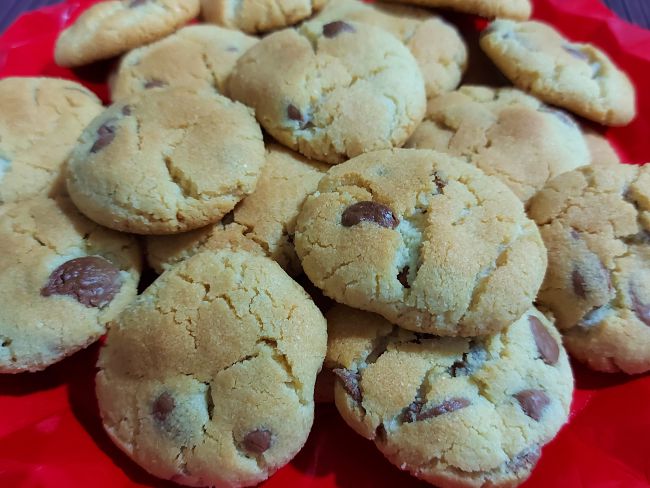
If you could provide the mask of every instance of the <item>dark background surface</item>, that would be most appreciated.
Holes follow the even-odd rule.
[[[622,17],[630,21],[646,28],[650,28],[650,0],[601,0]],[[60,0],[0,0],[0,33],[4,31],[8,26],[20,13],[47,5],[51,5],[62,2]]]

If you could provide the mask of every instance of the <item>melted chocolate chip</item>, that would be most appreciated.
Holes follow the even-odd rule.
[[[114,139],[116,135],[116,119],[109,119],[96,130],[97,137],[93,145],[90,150],[91,153],[96,153],[98,152],[110,144]]]
[[[245,436],[242,443],[244,448],[249,452],[256,454],[261,454],[268,450],[273,445],[273,435],[271,431],[267,429],[256,429]]]
[[[407,280],[409,271],[409,266],[406,266],[398,273],[397,278],[404,288],[410,288],[410,285]]]
[[[289,119],[295,121],[299,122],[299,129],[303,130],[312,126],[310,117],[302,114],[302,113],[294,104],[289,104],[287,108],[287,115]]]
[[[589,60],[589,56],[578,48],[568,44],[564,44],[562,47],[565,51],[575,58],[580,60],[583,61],[587,61]]]
[[[424,405],[423,402],[417,400],[409,405],[404,415],[404,422],[411,423],[411,422],[420,421],[439,416],[444,414],[449,413],[468,407],[471,403],[468,399],[460,397],[453,397],[429,409],[423,410]]]
[[[144,88],[147,89],[162,87],[164,87],[168,85],[168,83],[162,80],[158,79],[150,79],[152,80],[147,80],[144,85]]]
[[[342,33],[347,32],[352,33],[356,32],[355,28],[351,25],[343,21],[335,21],[324,25],[323,28],[323,35],[327,38],[333,38],[337,36]]]
[[[148,0],[131,0],[131,1],[128,6],[129,8],[133,8],[138,7],[144,5],[150,1]]]
[[[62,264],[52,272],[46,284],[41,290],[41,296],[62,295],[68,295],[87,307],[101,308],[110,303],[120,290],[122,283],[119,269],[103,258],[94,256],[87,256],[70,260]]]
[[[363,201],[351,205],[345,209],[342,215],[342,225],[346,227],[357,225],[363,221],[372,222],[383,227],[393,229],[398,226],[399,221],[395,216],[390,208],[384,205],[370,201]]]
[[[167,419],[171,413],[175,408],[175,402],[174,398],[171,394],[167,392],[162,392],[155,401],[152,406],[152,414],[155,420],[161,423],[165,423]]]
[[[577,268],[574,268],[572,275],[572,282],[574,293],[579,297],[585,299],[587,292],[586,282],[583,276]]]
[[[359,382],[361,378],[361,374],[344,368],[334,368],[332,371],[340,380],[345,391],[357,402],[361,402],[362,398],[362,395]]]
[[[559,358],[559,347],[557,342],[538,318],[534,316],[529,316],[528,318],[531,331],[541,358],[547,364],[552,365],[556,364]]]
[[[637,316],[645,325],[650,326],[650,303],[644,303],[641,298],[638,294],[636,288],[631,284],[629,293],[632,303],[632,307],[634,311]]]
[[[467,353],[463,353],[461,361],[456,361],[450,368],[450,374],[454,377],[469,375],[481,366],[488,358],[488,353],[483,344],[472,342]]]
[[[541,456],[541,451],[538,447],[534,447],[521,452],[514,457],[507,463],[507,467],[516,473],[524,470],[528,471],[532,469],[537,463]]]
[[[129,105],[125,105],[122,109],[122,114],[125,116],[130,116],[132,113],[132,107]]]
[[[526,415],[537,421],[540,420],[546,407],[550,403],[550,399],[544,391],[535,389],[530,389],[528,390],[524,390],[514,395]]]

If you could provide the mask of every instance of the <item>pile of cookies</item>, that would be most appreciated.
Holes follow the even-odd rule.
[[[574,381],[566,351],[595,370],[638,373],[650,370],[650,165],[623,166],[607,141],[584,120],[582,128],[566,110],[600,125],[625,125],[635,117],[635,88],[599,48],[570,42],[550,26],[530,20],[530,0],[411,0],[428,7],[448,8],[494,19],[476,41],[436,12],[410,6],[363,3],[357,0],[236,2],[229,0],[108,0],[90,7],[58,38],[54,56],[59,65],[73,68],[115,57],[108,81],[112,103],[106,108],[94,94],[73,81],[44,78],[0,79],[0,363],[0,373],[37,372],[107,335],[98,360],[96,392],[105,429],[119,447],[151,474],[189,486],[252,486],[287,464],[305,444],[314,420],[315,397],[333,399],[346,424],[373,443],[395,466],[437,486],[516,486],[528,477],[546,445],[568,419]],[[149,285],[141,278],[146,269],[159,275]],[[206,23],[183,26],[198,16]]]

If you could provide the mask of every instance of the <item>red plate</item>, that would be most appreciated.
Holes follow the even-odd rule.
[[[105,435],[98,417],[94,394],[94,366],[98,347],[94,346],[41,373],[0,377],[0,487],[34,488],[172,486],[148,475],[118,450]],[[576,388],[570,422],[544,450],[543,456],[525,488],[574,487],[613,487],[638,488],[650,486],[650,375],[634,376],[597,374],[575,364]],[[640,116],[626,128],[608,129],[607,136],[627,162],[640,163],[650,160],[650,147],[647,140],[650,132],[650,32],[619,20],[597,0],[535,0],[535,18],[549,21],[572,39],[595,43],[608,52],[617,63],[628,72],[637,87]],[[264,487],[355,488],[386,486],[413,487],[426,485],[402,473],[387,462],[371,443],[358,436],[345,425],[332,405],[319,405],[317,409],[315,426],[305,447],[295,459],[266,483]],[[53,43],[59,31],[95,0],[71,0],[61,5],[48,8],[23,16],[0,39],[0,77],[12,75],[47,75],[79,79],[106,99],[106,88],[96,76],[98,70],[73,73],[55,66],[52,56]]]

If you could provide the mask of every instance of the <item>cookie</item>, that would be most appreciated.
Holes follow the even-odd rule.
[[[334,164],[365,152],[402,145],[423,118],[426,102],[424,82],[416,61],[406,47],[397,39],[382,29],[361,23],[338,21],[327,24],[305,23],[298,30],[289,29],[274,33],[263,39],[240,58],[229,80],[229,96],[254,108],[260,124],[278,141],[310,158]]]
[[[324,8],[313,20],[323,24],[340,20],[360,22],[377,26],[389,32],[399,39],[411,51],[419,66],[424,79],[427,98],[455,89],[458,85],[467,63],[467,48],[456,28],[431,12],[421,9],[398,5],[389,5],[376,3],[370,4],[357,0],[330,0]]]
[[[325,319],[303,289],[289,278],[273,260],[247,253],[222,250],[199,253],[161,275],[110,327],[105,346],[100,353],[96,389],[104,427],[115,443],[135,461],[152,474],[190,486],[251,486],[263,481],[291,459],[305,443],[313,421],[314,409],[314,382],[325,356],[327,336]]]
[[[103,111],[100,100],[90,91],[78,83],[66,80],[50,78],[10,77],[0,80],[0,105],[2,109],[0,116],[0,204],[12,202],[38,195],[56,195],[65,190],[62,180],[61,170],[78,137],[89,122]]]
[[[634,88],[627,76],[614,64],[604,52],[590,44],[571,43],[550,25],[535,21],[517,23],[507,20],[495,20],[484,32],[480,41],[480,46],[505,75],[518,87],[531,93],[545,102],[565,108],[579,115],[602,124],[615,126],[626,125],[634,118],[636,113]]]
[[[319,184],[317,192],[306,200],[297,221],[295,233],[295,246],[305,272],[312,282],[337,302],[381,314],[390,321],[410,330],[448,336],[473,336],[497,332],[515,320],[530,307],[543,279],[546,267],[546,251],[536,226],[524,213],[523,205],[511,191],[497,179],[456,158],[431,150],[395,149],[365,154],[331,169]]]
[[[632,374],[650,370],[650,163],[643,166],[621,165],[605,167],[586,167],[560,176],[550,182],[531,202],[529,214],[538,224],[548,251],[549,264],[547,274],[538,297],[539,304],[554,315],[569,353],[596,370],[610,372],[621,371]]]
[[[160,39],[170,34],[198,15],[200,7],[199,0],[112,0],[101,2],[91,6],[69,27],[61,32],[56,42],[54,56],[57,65],[65,67],[76,67],[120,55],[130,50]]]
[[[547,181],[564,172],[572,170],[589,163],[590,157],[588,149],[579,127],[565,112],[547,107],[536,99],[516,89],[508,88],[497,89],[477,86],[463,86],[457,91],[445,94],[429,101],[425,118],[404,147],[436,150],[460,157],[473,164],[489,175],[495,176],[508,186],[524,203],[545,185]]]
[[[156,42],[133,50],[122,58],[115,74],[110,78],[111,96],[114,101],[124,98],[147,89],[165,86],[182,86],[197,90],[214,88],[223,94],[225,90],[225,83],[237,60],[244,52],[257,42],[257,38],[235,31],[209,25],[192,25],[181,29],[168,37]]]
[[[302,269],[293,246],[293,235],[296,218],[307,195],[315,191],[319,182],[328,166],[307,160],[296,153],[276,144],[268,144],[267,149],[266,163],[261,172],[255,191],[238,205],[222,222],[187,233],[168,236],[155,236],[147,239],[148,262],[156,271],[161,272],[171,266],[204,249],[218,250],[222,248],[243,249],[272,257],[291,276],[299,275]]]
[[[38,196],[29,199],[0,206],[0,327],[0,373],[13,373],[42,370],[96,341],[105,331],[105,324],[111,320],[135,298],[141,269],[141,252],[136,241],[131,237],[108,230],[90,221],[80,214],[68,198],[60,195],[54,199]]]
[[[488,18],[506,18],[518,20],[525,20],[530,17],[532,9],[531,0],[390,0],[396,2],[438,8],[449,8],[460,12],[477,15]]]
[[[533,308],[498,334],[477,339],[447,338],[409,332],[392,325],[379,316],[338,305],[328,313],[328,349],[326,363],[331,364],[336,375],[335,400],[337,408],[348,425],[365,438],[372,440],[391,463],[419,478],[440,487],[514,487],[527,478],[541,455],[541,450],[557,433],[568,417],[573,388],[572,372],[558,332],[542,314]]]
[[[261,131],[250,109],[211,91],[194,92],[181,88],[148,90],[113,105],[91,123],[83,133],[68,162],[67,188],[75,204],[91,219],[113,229],[141,234],[171,234],[198,228],[219,220],[242,199],[253,191],[264,161],[264,147]]]
[[[261,33],[293,25],[311,16],[325,4],[327,0],[201,0],[201,13],[204,20],[209,23],[213,23],[230,29],[234,29],[249,33]]]
[[[591,164],[595,166],[606,166],[617,165],[621,163],[621,161],[616,151],[606,138],[595,130],[587,128],[583,128],[583,135],[589,151],[590,155]]]

